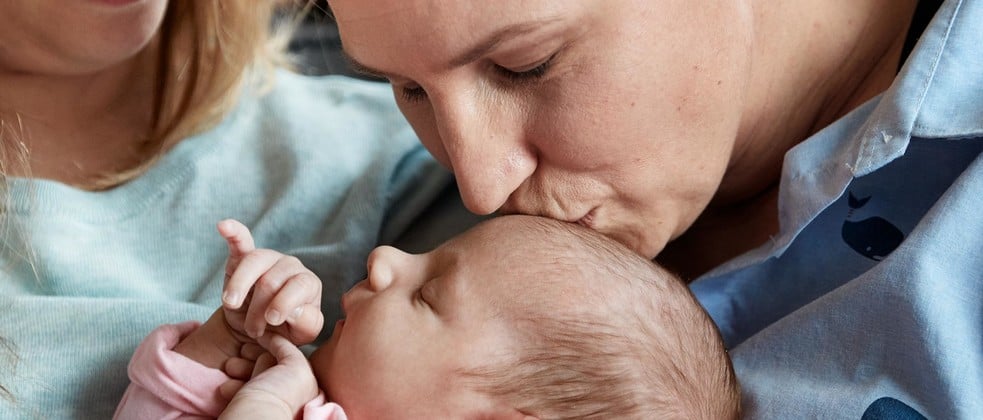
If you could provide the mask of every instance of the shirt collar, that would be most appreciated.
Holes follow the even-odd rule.
[[[983,43],[983,3],[961,0],[952,0],[944,3],[924,33],[893,84],[882,96],[868,119],[869,123],[859,131],[854,141],[857,145],[852,166],[855,176],[862,176],[872,172],[903,155],[912,136],[924,138],[952,138],[977,136],[983,133],[983,54],[980,47]]]
[[[823,210],[840,197],[853,178],[869,174],[903,155],[913,137],[948,139],[983,135],[983,57],[983,1],[949,0],[944,3],[923,34],[890,88],[883,93],[793,148],[786,155],[783,165],[779,199],[780,232],[767,243],[714,269],[702,277],[712,277],[751,265],[784,252],[798,234]]]

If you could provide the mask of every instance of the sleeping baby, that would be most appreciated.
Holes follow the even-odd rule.
[[[295,346],[313,340],[321,328],[320,287],[315,276],[296,259],[270,250],[254,249],[248,229],[234,220],[220,223],[219,230],[229,243],[230,253],[223,304],[205,324],[190,322],[159,327],[141,343],[129,365],[131,384],[117,410],[116,418],[213,417],[368,419],[501,418],[505,419],[602,418],[738,419],[740,394],[731,364],[715,326],[685,285],[652,263],[615,242],[578,225],[529,216],[504,216],[487,220],[428,253],[413,256],[391,247],[378,247],[368,258],[368,276],[343,296],[345,319],[337,323],[329,340],[307,357]]]

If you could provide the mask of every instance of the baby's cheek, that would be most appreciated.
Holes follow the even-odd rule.
[[[315,350],[310,356],[309,361],[314,375],[317,380],[319,388],[330,394],[330,390],[328,385],[331,368],[331,362],[333,354],[334,342],[329,342]]]

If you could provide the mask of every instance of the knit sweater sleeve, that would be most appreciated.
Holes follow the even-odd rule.
[[[179,324],[164,325],[156,329],[139,345],[128,366],[128,375],[131,381],[114,415],[114,419],[135,419],[216,418],[229,402],[221,397],[217,389],[230,378],[220,370],[207,367],[172,350],[186,336],[199,327],[199,323],[191,321]]]
[[[324,393],[320,392],[316,397],[305,405],[303,409],[303,420],[347,420],[347,416],[341,406],[333,402],[328,402]]]

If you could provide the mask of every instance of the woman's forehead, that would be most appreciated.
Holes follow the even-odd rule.
[[[381,67],[388,72],[389,61],[402,68],[408,63],[403,58],[411,58],[415,61],[453,61],[455,57],[462,57],[503,32],[514,33],[573,18],[574,2],[501,0],[490,2],[475,2],[468,0],[408,0],[396,2],[384,0],[342,0],[331,2],[346,51],[357,62],[371,68]]]
[[[509,23],[514,20],[540,16],[544,14],[556,15],[576,8],[586,2],[575,0],[498,0],[492,2],[476,2],[472,0],[332,0],[329,4],[338,23],[352,24],[365,23],[372,24],[382,21],[410,21],[414,23],[432,22],[452,25],[460,22],[472,24],[480,20],[488,23],[501,22]]]

